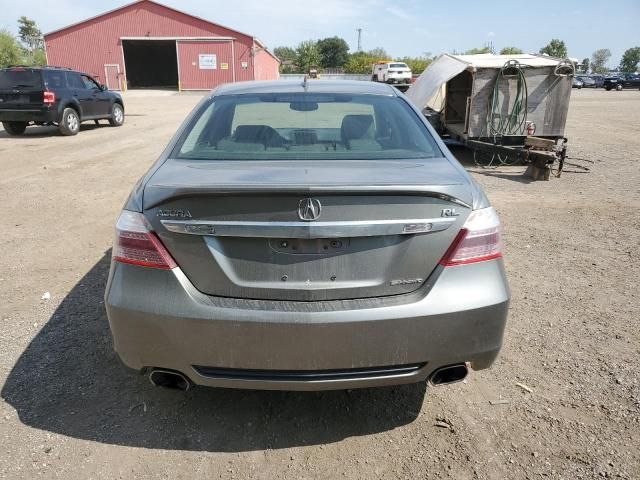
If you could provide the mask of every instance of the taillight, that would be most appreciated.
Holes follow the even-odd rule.
[[[500,221],[493,207],[473,211],[439,263],[444,266],[451,266],[467,264],[489,260],[498,258],[502,256],[502,249],[500,233]]]
[[[50,91],[44,91],[43,94],[43,103],[46,104],[51,104],[55,103],[55,93]]]
[[[116,235],[113,248],[112,259],[118,262],[160,269],[171,269],[177,266],[175,262],[160,241],[143,215],[137,212],[123,211],[116,224]]]

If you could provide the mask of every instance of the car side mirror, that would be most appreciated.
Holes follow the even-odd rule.
[[[102,84],[101,83],[100,88],[103,92],[104,91],[108,90],[108,87],[106,85]]]

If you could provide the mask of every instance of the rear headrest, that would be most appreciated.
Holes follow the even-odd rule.
[[[341,136],[343,141],[367,138],[374,138],[373,126],[374,120],[372,115],[346,115],[343,119],[341,127]]]
[[[269,147],[275,147],[280,146],[284,143],[282,138],[274,128],[266,125],[240,125],[237,126],[233,135],[233,139],[238,142],[251,143],[260,143]]]
[[[265,130],[269,127],[264,125],[240,125],[236,127],[234,134],[234,139],[239,142],[264,143]]]

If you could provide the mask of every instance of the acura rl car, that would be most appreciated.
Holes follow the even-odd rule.
[[[411,102],[391,86],[369,82],[315,81],[240,82],[215,89],[194,108],[159,158],[134,187],[118,219],[105,301],[116,352],[127,366],[149,375],[152,384],[184,389],[194,385],[240,388],[296,390],[346,389],[428,381],[436,385],[463,380],[469,371],[488,368],[500,351],[510,295],[503,265],[499,218],[477,183],[466,173]]]

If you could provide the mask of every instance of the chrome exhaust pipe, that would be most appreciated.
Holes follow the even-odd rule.
[[[468,373],[468,369],[466,364],[457,364],[439,368],[434,371],[430,377],[430,383],[435,386],[444,385],[459,382],[465,379]]]
[[[154,386],[187,391],[191,386],[191,381],[185,376],[179,372],[159,369],[154,369],[149,375],[149,380]]]

